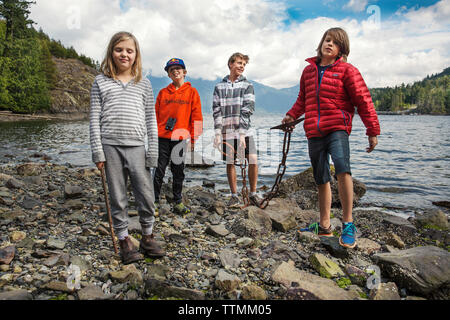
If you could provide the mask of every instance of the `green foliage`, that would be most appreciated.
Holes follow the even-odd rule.
[[[446,68],[442,73],[430,76],[421,81],[416,82],[411,85],[403,85],[392,88],[378,88],[370,90],[376,109],[380,111],[392,111],[394,112],[414,109],[414,112],[422,114],[450,114],[450,68]]]
[[[52,56],[66,59],[70,58],[77,59],[89,66],[99,69],[99,63],[83,55],[79,55],[73,47],[65,48],[60,42],[49,38],[41,29],[37,31],[29,25],[33,22],[28,19],[29,7],[33,2],[20,0],[0,0],[0,110],[8,110],[18,113],[33,113],[48,110],[51,105],[50,91],[56,87],[57,79],[57,69]]]
[[[350,285],[352,284],[351,280],[347,278],[343,277],[345,278],[341,278],[336,281],[337,285],[341,288],[344,289]]]

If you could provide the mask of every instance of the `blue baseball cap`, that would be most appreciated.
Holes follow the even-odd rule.
[[[176,58],[171,58],[167,63],[165,68],[163,69],[167,72],[169,68],[170,67],[174,65],[178,65],[182,67],[184,69],[186,69],[185,65],[182,59]]]

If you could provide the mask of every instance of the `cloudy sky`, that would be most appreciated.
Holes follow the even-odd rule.
[[[450,66],[450,0],[396,1],[376,0],[148,0],[39,0],[32,7],[31,18],[52,38],[61,40],[64,45],[73,47],[79,52],[100,61],[103,59],[109,39],[117,31],[126,30],[136,34],[141,46],[144,68],[154,76],[165,76],[163,68],[168,58],[177,57],[185,59],[190,77],[211,80],[224,76],[228,73],[227,62],[229,55],[238,51],[249,55],[251,59],[246,71],[248,78],[276,88],[284,88],[296,85],[303,69],[306,65],[305,59],[315,55],[315,50],[324,32],[331,27],[340,26],[349,33],[351,48],[349,62],[360,69],[369,87],[382,87],[414,82],[423,78],[427,75],[437,73]]]

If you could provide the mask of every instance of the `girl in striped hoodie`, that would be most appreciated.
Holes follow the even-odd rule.
[[[128,220],[127,179],[130,178],[142,229],[142,238],[140,246],[144,253],[151,257],[161,257],[165,254],[154,239],[153,233],[155,205],[152,177],[149,169],[157,167],[158,153],[158,134],[152,87],[148,79],[143,79],[141,57],[138,40],[130,33],[126,32],[119,32],[112,37],[108,47],[106,56],[101,66],[102,73],[96,77],[91,90],[90,131],[90,137],[93,160],[99,170],[105,168],[111,202],[111,210],[114,229],[119,239],[121,257],[124,265],[144,259],[138,252],[128,236]],[[145,139],[148,139],[148,147],[145,151]]]

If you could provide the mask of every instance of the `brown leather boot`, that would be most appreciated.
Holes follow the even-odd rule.
[[[123,240],[119,240],[119,244],[121,253],[121,256],[123,264],[128,264],[142,260],[143,260],[144,257],[138,252],[131,241],[132,240],[128,237],[127,237]]]
[[[154,238],[154,234],[150,234],[152,235],[143,235],[140,243],[140,247],[144,253],[146,255],[152,258],[160,258],[166,255],[163,249],[159,246],[157,242]]]

